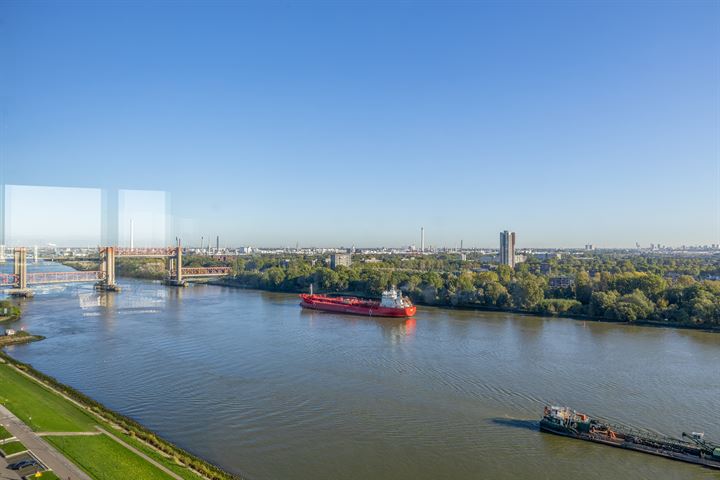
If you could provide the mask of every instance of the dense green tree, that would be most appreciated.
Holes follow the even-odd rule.
[[[510,305],[510,298],[507,288],[497,281],[492,281],[484,284],[482,288],[478,292],[478,296],[483,305],[502,308]]]
[[[589,308],[590,315],[597,316],[608,316],[612,317],[613,313],[613,309],[619,297],[618,292],[614,291],[602,292],[604,291],[597,291],[592,293]]]
[[[439,273],[435,272],[430,272],[423,275],[423,283],[426,285],[431,286],[437,289],[441,289],[444,285],[444,281],[442,277]]]
[[[512,283],[511,290],[513,304],[517,307],[527,310],[533,310],[544,298],[544,282],[542,278],[532,274],[526,274],[519,277]]]
[[[624,295],[617,299],[612,308],[614,318],[624,321],[635,321],[639,319],[648,319],[653,312],[654,308],[653,303],[648,299],[642,291],[638,289],[632,293]]]
[[[582,305],[580,301],[569,299],[544,299],[538,303],[538,311],[549,314],[579,313],[582,311]]]
[[[509,266],[505,265],[498,265],[497,270],[497,274],[501,283],[507,287],[510,283],[512,278],[513,270]]]
[[[267,270],[268,280],[271,286],[276,288],[280,286],[285,280],[285,270],[279,267],[275,266]]]
[[[376,296],[390,284],[398,285],[417,302],[438,305],[461,305],[507,309],[516,308],[550,314],[580,314],[631,321],[646,319],[664,322],[704,325],[720,325],[720,282],[705,279],[720,274],[720,256],[671,256],[618,251],[585,253],[581,255],[566,254],[559,258],[540,259],[532,255],[515,269],[486,262],[482,252],[468,252],[466,261],[461,261],[455,252],[432,255],[353,255],[353,266],[328,269],[326,255],[265,254],[242,257],[206,257],[191,255],[185,257],[185,266],[203,266],[226,265],[233,269],[233,282],[246,287],[283,291],[306,291],[313,282],[317,291],[351,291],[358,294]],[[149,278],[164,278],[165,266],[161,259],[118,259],[117,274]],[[571,288],[549,288],[549,278],[560,275],[575,278]],[[89,261],[88,271],[99,268]]]
[[[459,290],[465,293],[468,292],[475,292],[475,275],[472,271],[465,270],[460,275],[457,280],[457,285]]]
[[[481,287],[487,283],[494,282],[499,282],[499,277],[497,273],[492,271],[484,271],[476,274],[475,283],[477,287]]]
[[[580,270],[582,271],[577,272],[575,279],[575,298],[583,304],[587,304],[590,303],[592,292],[593,294],[593,283],[589,275],[585,270]]]

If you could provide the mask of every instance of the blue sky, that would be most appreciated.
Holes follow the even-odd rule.
[[[496,246],[499,230],[516,230],[519,246],[631,246],[635,243],[703,244],[720,243],[720,3],[710,2],[461,2],[396,2],[208,3],[4,2],[0,12],[0,182],[6,184],[167,191],[176,233],[189,245],[219,234],[223,244],[279,245],[405,245],[419,242],[419,226],[425,226],[428,245]],[[13,201],[13,231],[31,231],[32,208]],[[76,221],[98,222],[93,214]],[[136,238],[153,235],[136,228]]]

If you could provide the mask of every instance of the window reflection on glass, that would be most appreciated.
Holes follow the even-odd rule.
[[[101,190],[96,188],[54,187],[44,186],[6,185],[4,199],[5,244],[9,246],[48,245],[96,246],[101,240],[102,209],[101,204]]]

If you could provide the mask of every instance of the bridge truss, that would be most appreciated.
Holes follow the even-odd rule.
[[[185,278],[217,277],[230,275],[232,270],[228,267],[182,267],[182,246],[172,247],[134,249],[113,247],[103,247],[99,249],[100,255],[101,270],[95,271],[49,272],[27,272],[27,249],[23,247],[15,249],[14,273],[10,274],[0,274],[0,288],[12,287],[11,294],[26,296],[31,296],[32,292],[28,289],[28,285],[55,284],[81,282],[95,282],[98,289],[108,291],[120,291],[115,281],[115,261],[116,257],[145,258],[166,258],[166,285],[183,286],[187,284]]]

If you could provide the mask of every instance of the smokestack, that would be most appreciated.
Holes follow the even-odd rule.
[[[36,244],[34,247],[34,263],[38,263],[38,247]]]
[[[420,249],[422,253],[423,252],[425,251],[424,228],[425,227],[421,227],[421,245]]]
[[[219,252],[219,234],[216,238],[216,252]]]
[[[134,248],[134,220],[132,219],[130,219],[130,249],[133,250]]]

